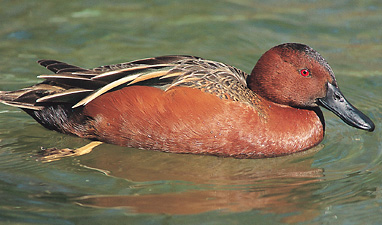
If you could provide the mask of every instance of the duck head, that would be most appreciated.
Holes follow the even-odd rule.
[[[322,106],[331,111],[342,119],[346,123],[351,126],[364,130],[373,131],[375,127],[374,123],[365,115],[351,104],[346,99],[339,89],[333,72],[331,68],[324,58],[316,51],[307,45],[295,43],[287,43],[276,46],[264,53],[257,63],[248,79],[249,88],[267,100],[283,105],[300,108],[309,108]]]

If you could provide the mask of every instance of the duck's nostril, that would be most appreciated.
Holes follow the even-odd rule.
[[[340,102],[344,102],[344,99],[342,95],[340,94],[342,93],[336,92],[335,92],[333,96],[334,98],[334,100],[339,100]]]

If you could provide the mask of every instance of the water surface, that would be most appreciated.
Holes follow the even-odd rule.
[[[374,120],[377,129],[371,134],[348,126],[328,111],[324,111],[326,122],[326,136],[321,145],[301,154],[271,159],[245,160],[207,156],[179,155],[126,148],[110,145],[101,145],[88,155],[47,163],[36,160],[36,156],[41,147],[75,148],[86,145],[89,141],[46,130],[18,109],[0,104],[0,222],[23,224],[257,224],[274,224],[291,223],[314,224],[378,224],[382,219],[382,90],[382,30],[378,28],[382,20],[382,5],[380,1],[246,1],[110,1],[66,1],[28,0],[8,1],[2,0],[0,10],[0,90],[13,90],[40,82],[35,76],[49,72],[35,63],[37,59],[52,58],[85,67],[92,67],[159,55],[188,54],[225,62],[249,72],[262,53],[275,45],[286,42],[299,42],[306,43],[320,52],[333,68],[342,91],[351,102]]]

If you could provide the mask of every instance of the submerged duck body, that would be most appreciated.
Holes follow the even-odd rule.
[[[100,67],[89,70],[52,60],[40,60],[39,63],[55,73],[51,75],[41,75],[45,82],[17,91],[0,91],[0,102],[23,109],[46,128],[81,137],[124,146],[178,153],[205,154],[249,158],[275,157],[305,150],[314,146],[321,142],[324,136],[325,124],[319,105],[332,111],[348,124],[357,128],[373,131],[375,126],[372,121],[348,102],[339,90],[332,69],[320,54],[308,46],[295,43],[287,43],[272,48],[261,57],[250,75],[229,65],[192,56],[165,56]]]

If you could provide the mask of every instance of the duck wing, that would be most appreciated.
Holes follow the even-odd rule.
[[[132,85],[154,86],[165,91],[177,86],[196,88],[215,95],[221,98],[247,102],[250,104],[257,98],[255,94],[247,88],[246,81],[248,74],[234,67],[218,62],[206,60],[195,56],[174,55],[172,56],[165,56],[143,59],[129,62],[98,67],[93,69],[87,69],[54,60],[41,60],[37,62],[54,73],[49,75],[40,75],[45,81],[30,87],[15,91],[0,91],[0,102],[21,108],[38,110],[49,104],[70,104],[74,108],[87,104],[102,94]]]

